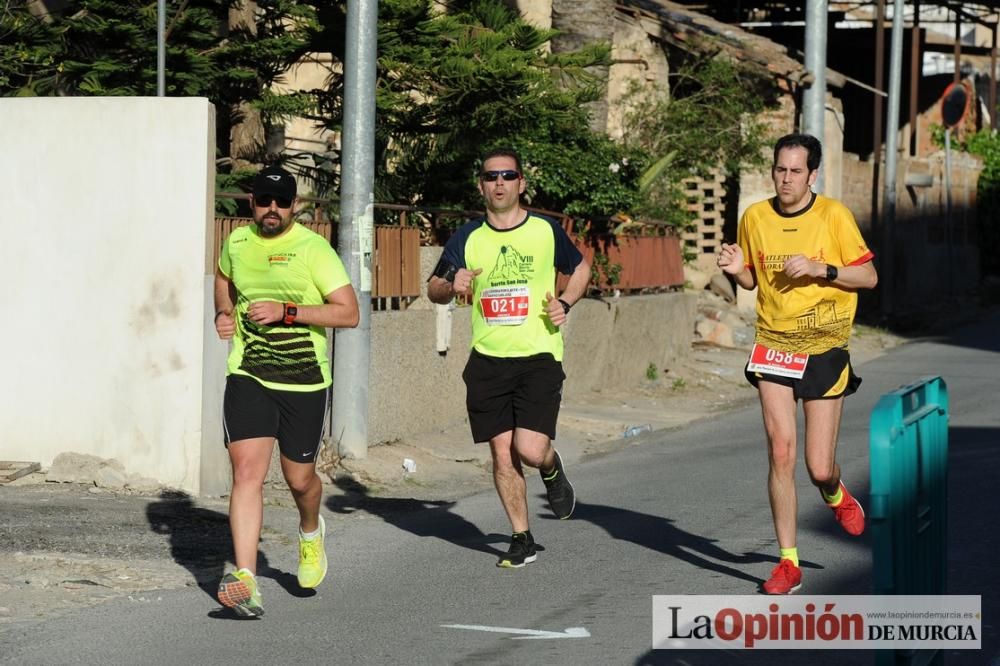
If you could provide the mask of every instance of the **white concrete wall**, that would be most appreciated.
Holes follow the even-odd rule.
[[[195,493],[224,492],[227,465],[221,439],[222,358],[226,346],[213,338],[210,270],[215,140],[214,107],[205,99],[193,98],[0,98],[0,180],[4,197],[0,226],[5,258],[0,269],[4,284],[0,336],[5,381],[0,416],[0,459],[36,461],[47,467],[60,452],[71,451],[120,460],[128,472],[152,477],[167,485]]]

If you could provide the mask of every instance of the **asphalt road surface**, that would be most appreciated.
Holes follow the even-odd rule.
[[[198,508],[205,540],[193,548],[183,534],[176,534],[175,560],[199,574],[200,587],[135,595],[34,623],[17,623],[0,630],[0,662],[23,664],[229,664],[233,663],[468,664],[866,664],[875,661],[872,651],[676,651],[651,649],[651,595],[753,595],[776,562],[776,546],[766,496],[766,458],[758,406],[623,442],[620,451],[586,460],[568,470],[580,498],[572,520],[554,521],[546,508],[540,479],[533,475],[528,488],[533,534],[544,549],[536,562],[520,570],[500,570],[493,565],[508,543],[508,526],[495,494],[488,492],[447,504],[351,495],[326,499],[329,513],[360,512],[366,519],[339,521],[328,541],[331,574],[317,592],[298,590],[294,578],[297,554],[294,545],[264,540],[261,576],[266,615],[260,620],[239,620],[213,600],[214,581],[203,576],[205,563],[226,561],[228,542],[207,536],[225,529],[225,514]],[[948,593],[982,595],[984,624],[981,651],[948,651],[945,663],[1000,665],[998,547],[999,494],[995,480],[1000,464],[1000,316],[993,316],[952,336],[907,344],[859,368],[865,383],[858,394],[848,399],[838,453],[845,481],[864,504],[868,498],[868,426],[871,410],[881,394],[925,376],[942,375],[950,392],[949,546]],[[853,539],[840,531],[799,465],[799,546],[804,575],[803,594],[866,594],[871,592],[871,533]],[[171,524],[169,502],[148,508],[148,524],[163,532],[191,530],[191,522]]]

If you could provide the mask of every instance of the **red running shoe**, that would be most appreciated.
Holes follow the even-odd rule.
[[[842,500],[839,505],[833,506],[828,504],[833,511],[837,521],[849,535],[857,536],[863,533],[865,529],[865,515],[862,507],[858,501],[849,492],[841,480],[840,487],[843,495]]]
[[[778,565],[772,570],[770,579],[763,584],[763,590],[766,594],[773,595],[781,595],[790,594],[800,589],[802,577],[801,569],[795,565],[788,559],[781,559]]]

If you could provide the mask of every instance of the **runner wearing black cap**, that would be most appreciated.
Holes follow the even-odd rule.
[[[230,516],[236,571],[225,575],[219,586],[218,599],[244,617],[263,615],[262,599],[255,576],[258,544],[263,520],[263,487],[275,441],[279,441],[281,468],[300,515],[298,583],[305,588],[316,588],[326,575],[325,525],[320,512],[322,484],[314,468],[321,441],[331,376],[325,329],[356,326],[359,320],[358,303],[344,266],[327,240],[293,221],[293,208],[296,201],[296,182],[290,173],[278,167],[268,167],[256,174],[252,186],[253,225],[235,229],[225,242],[215,278],[215,325],[220,339],[232,340],[224,401],[225,439],[233,470]]]

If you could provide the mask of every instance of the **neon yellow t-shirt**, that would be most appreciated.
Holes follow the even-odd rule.
[[[812,202],[804,210],[790,216],[776,211],[773,199],[758,202],[748,208],[739,224],[738,243],[744,254],[747,268],[755,271],[758,285],[756,342],[781,351],[814,354],[847,346],[857,305],[857,292],[829,285],[823,278],[788,278],[783,271],[783,263],[790,256],[801,254],[810,259],[839,267],[864,264],[874,256],[867,246],[850,211],[841,202],[815,194]]]
[[[552,324],[545,312],[544,302],[547,291],[555,295],[556,271],[570,275],[582,260],[582,256],[562,228],[551,219],[529,213],[521,223],[511,229],[495,229],[484,217],[460,227],[449,240],[443,253],[443,259],[452,265],[472,270],[483,269],[474,281],[471,347],[480,353],[491,357],[518,358],[548,353],[558,362],[563,359],[563,341],[560,330]]]
[[[284,235],[271,239],[260,236],[255,225],[237,228],[226,240],[219,259],[219,268],[235,285],[237,293],[235,316],[236,331],[228,361],[228,374],[249,375],[268,388],[293,391],[313,391],[328,387],[332,381],[325,328],[316,326],[298,325],[257,326],[246,317],[250,302],[264,300],[301,305],[319,305],[325,303],[326,295],[351,282],[340,259],[325,238],[294,222]]]

